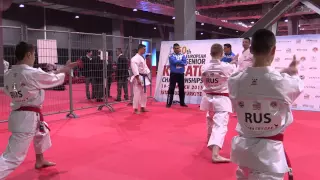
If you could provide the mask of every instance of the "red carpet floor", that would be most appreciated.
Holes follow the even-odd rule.
[[[175,105],[172,109],[166,109],[163,103],[149,102],[151,112],[137,116],[132,114],[132,110],[124,104],[115,105],[116,112],[111,113],[106,110],[100,111],[93,109],[79,111],[80,119],[66,119],[65,114],[48,116],[46,118],[51,126],[53,146],[46,154],[47,159],[57,162],[57,166],[40,171],[34,170],[34,151],[32,146],[26,160],[14,173],[9,176],[8,180],[111,180],[234,180],[236,167],[234,164],[212,164],[210,160],[210,152],[205,146],[206,135],[205,118],[205,113],[199,111],[197,106],[192,106],[186,110]],[[290,155],[294,168],[295,180],[320,180],[317,165],[320,159],[318,138],[320,127],[320,123],[317,117],[320,113],[304,112],[295,112],[295,122],[287,131],[285,144]],[[222,154],[228,156],[230,152],[230,140],[235,134],[236,119],[231,119],[225,145]],[[8,139],[7,124],[3,123],[0,126],[0,151],[4,150]]]

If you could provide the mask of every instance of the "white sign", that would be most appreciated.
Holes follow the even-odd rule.
[[[38,58],[38,62],[39,64],[43,63],[47,63],[52,64],[58,63],[57,45],[57,41],[55,40],[48,40],[38,39],[37,42]]]
[[[234,39],[201,40],[195,41],[165,41],[161,43],[160,55],[157,78],[156,84],[155,99],[161,102],[167,102],[167,93],[169,86],[169,78],[170,70],[168,67],[168,57],[173,51],[172,47],[174,43],[178,43],[182,48],[182,52],[186,55],[188,64],[185,71],[185,90],[186,96],[184,101],[188,104],[200,104],[202,95],[201,66],[211,59],[210,52],[211,45],[215,43],[219,43],[222,45],[228,43],[232,45],[232,50],[234,54],[239,54],[243,51],[242,43],[242,39],[238,38]],[[293,109],[304,110],[320,111],[320,54],[319,50],[320,46],[320,35],[304,35],[302,36],[283,36],[277,37],[277,48],[273,66],[280,71],[283,68],[287,67],[292,60],[294,54],[296,55],[298,60],[300,60],[299,71],[300,77],[305,81],[305,89],[303,93],[296,101],[293,105]],[[178,91],[176,87],[175,92],[174,100],[179,100]]]

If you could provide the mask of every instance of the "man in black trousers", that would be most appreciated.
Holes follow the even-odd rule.
[[[181,49],[179,44],[175,43],[173,46],[174,53],[169,56],[170,70],[170,83],[168,92],[167,103],[166,107],[169,108],[171,107],[173,100],[176,83],[178,83],[179,91],[180,105],[183,107],[188,107],[185,103],[184,81],[184,75],[185,67],[187,64],[186,57],[181,53]]]
[[[122,88],[124,91],[124,98],[125,100],[129,100],[128,92],[128,88],[129,66],[129,61],[122,53],[122,52],[121,48],[117,48],[116,51],[116,53],[118,57],[117,64],[116,77],[115,77],[117,81],[117,96],[116,101],[121,101]]]

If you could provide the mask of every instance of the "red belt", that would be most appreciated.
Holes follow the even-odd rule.
[[[40,117],[40,121],[39,128],[40,132],[44,133],[45,132],[44,127],[45,127],[50,131],[49,127],[44,123],[44,119],[41,109],[37,107],[26,106],[22,107],[21,107],[18,109],[14,111],[28,111],[38,113]]]
[[[293,180],[293,176],[291,162],[288,155],[287,154],[285,150],[284,151],[287,163],[288,166],[290,170],[289,169],[288,176],[289,180]],[[283,142],[284,138],[284,135],[283,134],[279,134],[274,136],[268,137],[256,137],[262,139],[266,139],[270,140],[279,141]]]
[[[205,94],[216,96],[224,96],[229,97],[229,94],[227,93],[216,93],[212,92],[214,93],[210,92],[212,93],[207,93]]]

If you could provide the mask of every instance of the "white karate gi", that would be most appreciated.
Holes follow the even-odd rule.
[[[282,180],[285,173],[289,171],[282,142],[272,140],[257,138],[260,137],[271,137],[283,133],[286,128],[293,122],[293,117],[290,106],[301,93],[304,87],[303,82],[298,76],[290,76],[285,73],[281,73],[275,70],[271,67],[249,67],[244,71],[233,74],[229,79],[229,94],[238,116],[238,122],[236,130],[240,135],[233,138],[232,145],[231,160],[238,165],[237,176],[238,180]]]
[[[138,109],[139,105],[143,108],[147,107],[146,106],[147,100],[147,93],[144,93],[143,78],[140,74],[144,74],[149,76],[149,78],[148,77],[145,77],[145,82],[146,86],[149,86],[151,84],[149,79],[150,78],[149,73],[150,75],[150,71],[147,65],[145,60],[142,56],[137,53],[131,60],[131,68],[133,75],[130,80],[133,84],[133,96],[134,94],[133,101],[133,109]],[[140,80],[142,83],[142,85],[139,85],[135,77],[137,77],[135,76],[139,75]]]
[[[9,68],[9,62],[8,62],[4,60],[3,59],[4,71],[5,73]]]
[[[44,95],[45,91],[42,89],[51,88],[60,85],[64,82],[65,74],[50,74],[43,71],[39,68],[39,69],[34,68],[27,65],[15,65],[4,74],[4,91],[12,100],[11,105],[12,111],[10,114],[8,122],[9,130],[12,134],[10,137],[6,150],[0,157],[0,179],[2,179],[9,175],[10,173],[22,163],[26,156],[31,142],[33,140],[36,154],[41,154],[49,148],[51,147],[51,143],[49,131],[45,128],[45,133],[39,132],[39,122],[40,118],[38,113],[27,111],[14,111],[22,107],[30,106],[35,107],[41,107],[44,101],[45,96]]]
[[[238,70],[241,71],[242,71],[249,67],[252,67],[253,63],[253,56],[250,51],[250,48],[246,50],[239,56],[238,61]]]
[[[211,95],[208,93],[221,93],[228,94],[228,85],[227,81],[231,74],[235,72],[237,68],[234,64],[227,63],[216,60],[212,60],[208,63],[202,67],[202,78],[204,87],[203,92],[205,93],[202,99],[200,106],[200,110],[207,111],[207,118],[208,137],[210,137],[208,143],[208,147],[214,145],[218,145],[221,149],[224,142],[224,139],[228,129],[227,127],[229,119],[229,115],[232,111],[232,104],[229,97],[221,95]]]

